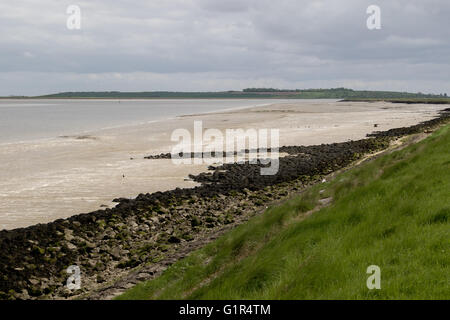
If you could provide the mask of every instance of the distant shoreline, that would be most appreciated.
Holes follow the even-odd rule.
[[[450,104],[450,98],[428,98],[420,99],[422,98],[410,99],[407,98],[403,99],[378,99],[375,98],[371,99],[344,99],[338,102],[387,102],[394,103],[415,104]]]
[[[171,91],[147,91],[133,92],[111,91],[78,91],[64,92],[35,96],[18,96],[0,97],[0,99],[263,99],[362,99],[447,99],[447,93],[435,94],[411,93],[405,92],[385,91],[356,90],[344,88],[318,89],[294,89],[254,88],[249,88],[241,90],[217,91],[193,92]]]

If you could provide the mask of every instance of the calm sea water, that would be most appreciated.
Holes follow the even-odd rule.
[[[103,128],[137,124],[152,121],[183,115],[218,111],[228,109],[284,102],[288,100],[272,100],[264,99],[252,100],[194,100],[190,99],[182,100],[44,100],[40,99],[32,100],[19,100],[9,99],[0,101],[0,143],[6,143],[56,137],[62,135],[78,134]]]

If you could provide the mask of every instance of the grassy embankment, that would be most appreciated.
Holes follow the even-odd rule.
[[[242,225],[172,266],[159,278],[139,284],[118,299],[366,299],[449,299],[450,249],[450,124],[423,141],[387,155],[336,176],[332,181],[314,186],[303,194],[279,206],[269,208],[265,213]],[[366,269],[370,265],[378,265],[381,269],[381,290],[368,290]],[[331,205],[309,215],[305,214],[317,206],[320,198],[333,198]]]

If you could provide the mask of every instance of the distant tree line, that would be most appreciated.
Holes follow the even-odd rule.
[[[265,88],[247,88],[241,91],[200,92],[177,92],[163,91],[131,92],[110,91],[100,92],[66,92],[48,95],[39,96],[38,98],[107,98],[116,99],[139,98],[145,99],[158,98],[168,98],[177,99],[190,98],[194,99],[211,98],[272,98],[295,99],[388,99],[411,98],[443,98],[447,97],[447,93],[435,94],[411,93],[406,92],[355,90],[345,88],[317,89],[287,89]]]

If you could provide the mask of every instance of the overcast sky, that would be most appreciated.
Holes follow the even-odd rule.
[[[242,89],[248,87],[307,88],[346,87],[357,89],[394,90],[415,92],[450,93],[450,0],[444,0],[233,0],[108,0],[70,1],[62,0],[2,0],[0,4],[0,95],[32,95],[65,91],[97,91],[104,90],[137,91],[175,90],[180,91],[200,91]],[[377,4],[381,9],[381,30],[369,30],[366,25],[368,5]],[[66,12],[68,5],[78,5],[81,10],[81,30],[69,30],[66,25],[68,16]]]

